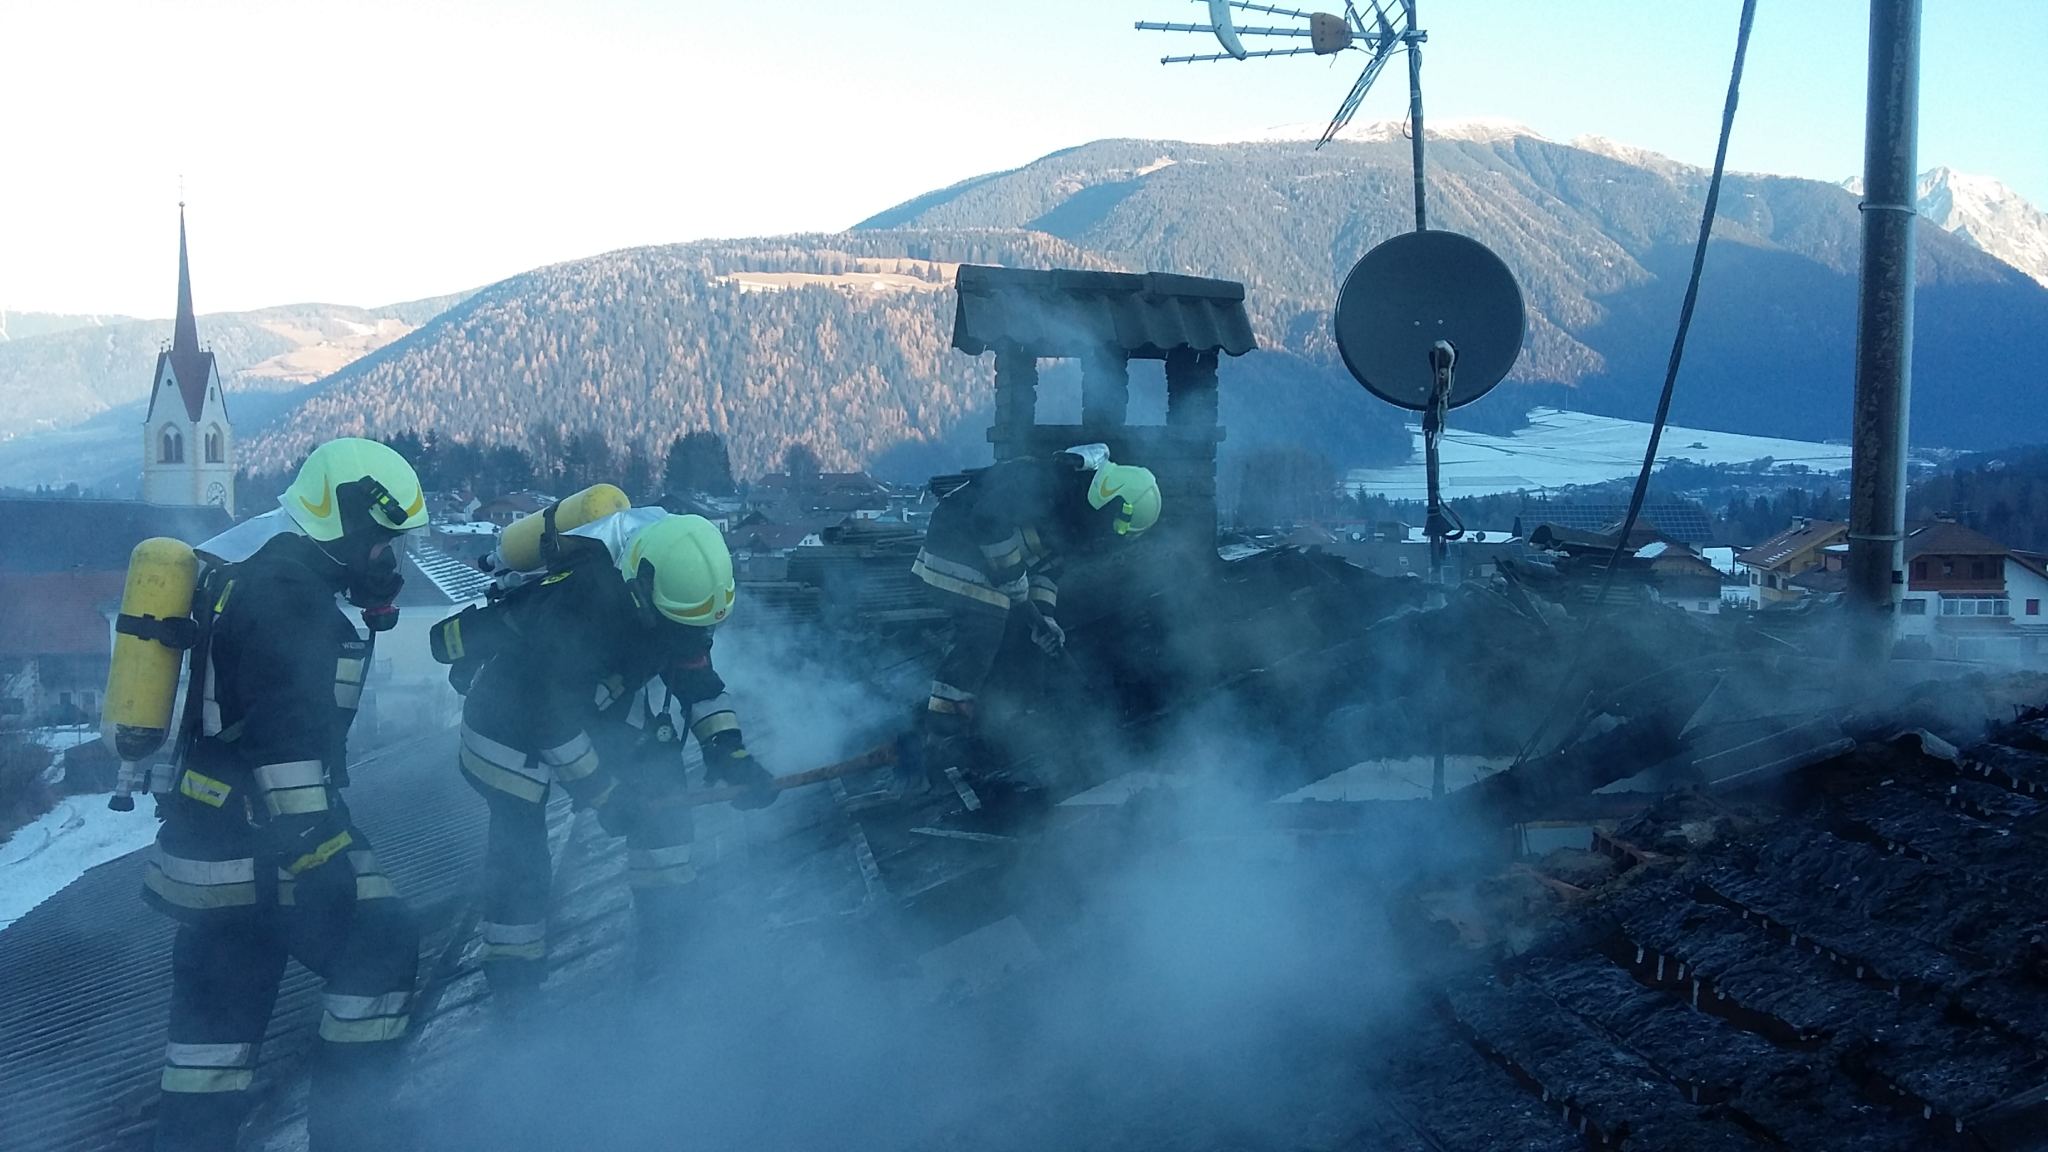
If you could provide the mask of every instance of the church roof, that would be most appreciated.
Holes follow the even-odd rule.
[[[153,390],[162,379],[167,359],[189,419],[197,421],[201,416],[214,367],[214,353],[202,348],[198,336],[190,282],[188,253],[183,208],[181,203],[177,308],[171,349],[160,354],[152,385]],[[154,413],[155,395],[153,391],[150,409]]]

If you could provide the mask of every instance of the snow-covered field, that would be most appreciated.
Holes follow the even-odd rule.
[[[143,796],[134,811],[116,812],[107,809],[108,794],[83,794],[64,797],[50,812],[17,830],[0,848],[0,930],[15,921],[92,867],[146,846],[153,841],[157,827],[148,798]]]
[[[1528,426],[1507,437],[1458,430],[1454,411],[1442,443],[1442,480],[1445,497],[1466,497],[1598,483],[1634,475],[1641,463],[1650,425],[1642,422],[1541,408],[1530,412]],[[1799,463],[1821,473],[1848,470],[1852,459],[1849,446],[1709,431],[1668,425],[1660,443],[1659,460],[1682,458],[1704,464],[1744,463],[1766,457],[1780,464]],[[1412,426],[1414,462],[1395,467],[1352,470],[1346,476],[1347,489],[1357,493],[1384,495],[1392,499],[1421,500],[1426,494],[1420,426]]]

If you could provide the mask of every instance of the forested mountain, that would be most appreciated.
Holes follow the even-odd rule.
[[[1336,143],[1319,152],[1294,144],[1199,145],[1109,140],[1054,154],[1014,171],[976,178],[876,215],[862,226],[895,228],[1024,227],[1046,231],[1120,263],[1244,279],[1261,332],[1317,359],[1327,358],[1327,310],[1344,273],[1366,248],[1412,224],[1406,141]],[[1637,419],[1649,415],[1664,368],[1704,195],[1705,172],[1601,142],[1583,147],[1505,134],[1477,139],[1433,140],[1428,154],[1431,225],[1468,233],[1491,245],[1517,274],[1529,305],[1529,342],[1515,375],[1519,397]],[[1859,224],[1855,198],[1836,184],[1733,173],[1728,178],[1673,420],[1702,427],[1820,439],[1845,435],[1852,387]],[[2048,290],[1957,236],[1921,228],[1913,429],[1928,444],[1989,446],[2048,435]]]
[[[1411,224],[1405,142],[1342,142],[1318,153],[1297,142],[1211,145],[1104,140],[929,194],[873,217],[849,233],[634,249],[537,270],[489,287],[406,338],[329,377],[280,427],[250,445],[251,465],[273,468],[333,432],[416,432],[518,443],[541,452],[586,431],[655,453],[679,432],[705,428],[725,435],[742,476],[766,471],[789,443],[810,444],[829,468],[894,461],[908,471],[982,453],[991,366],[949,351],[952,266],[959,262],[1170,270],[1244,280],[1263,350],[1224,366],[1226,451],[1293,441],[1349,466],[1405,456],[1400,416],[1364,396],[1335,366],[1326,313],[1342,275],[1365,249]],[[1518,273],[1529,303],[1529,347],[1510,384],[1455,419],[1466,427],[1504,427],[1532,401],[1646,417],[1663,370],[1704,188],[1698,171],[1621,152],[1506,136],[1432,142],[1431,223],[1485,239]],[[1731,175],[1673,419],[1696,426],[1811,438],[1844,436],[1851,390],[1858,225],[1855,198],[1831,183]],[[1922,229],[1914,424],[1919,441],[1972,448],[2048,438],[2048,400],[2038,386],[2048,357],[2048,290],[1951,235]],[[1071,375],[1051,373],[1041,404],[1053,409],[1071,400]]]
[[[9,317],[13,338],[0,343],[0,439],[37,430],[66,427],[147,396],[157,353],[172,335],[172,321],[16,314]],[[319,304],[288,305],[238,313],[202,314],[198,320],[202,340],[213,349],[232,392],[284,390],[318,380],[366,353],[402,337],[461,297],[447,296],[377,308]]]
[[[136,318],[120,315],[43,313],[0,310],[0,343],[80,328],[105,326],[130,322]]]
[[[743,473],[758,472],[790,442],[809,442],[829,466],[843,467],[903,443],[951,431],[985,398],[985,367],[949,351],[952,269],[960,260],[1042,266],[1106,267],[1103,261],[1043,234],[993,233],[930,236],[808,236],[632,249],[536,270],[485,289],[406,339],[337,373],[278,429],[250,448],[252,466],[273,466],[326,434],[409,430],[522,445],[541,455],[580,432],[596,429],[622,452],[634,445],[658,453],[680,432],[705,428],[725,436]]]

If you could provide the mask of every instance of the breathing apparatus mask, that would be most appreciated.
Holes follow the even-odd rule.
[[[652,562],[643,558],[637,568],[635,577],[629,585],[637,619],[643,632],[666,663],[671,656],[689,656],[701,651],[704,635],[716,626],[690,625],[670,617],[656,607],[655,587],[656,571]]]
[[[396,625],[399,613],[394,603],[403,585],[395,542],[407,517],[404,507],[375,479],[367,477],[336,486],[334,494],[343,527],[341,538],[322,544],[323,549],[345,569],[345,596],[361,613],[365,626],[373,632],[387,631]]]

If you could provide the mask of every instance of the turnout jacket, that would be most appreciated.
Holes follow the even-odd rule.
[[[618,781],[612,750],[630,748],[646,737],[672,741],[671,705],[682,708],[688,726],[710,757],[713,747],[738,747],[741,729],[724,684],[711,663],[711,631],[671,623],[636,604],[602,542],[565,535],[563,555],[551,573],[483,611],[501,615],[502,637],[472,683],[466,699],[463,767],[478,783],[532,802],[544,801],[549,779],[558,779],[582,805],[603,805]]]
[[[1087,489],[1093,474],[1076,455],[1061,453],[1054,456],[1011,459],[970,474],[966,483],[943,498],[932,514],[925,543],[913,565],[913,572],[933,587],[1001,608],[1028,598],[1049,614],[1057,607],[1058,584],[1068,557],[1087,545],[1096,526],[1097,514],[1087,501]]]
[[[343,569],[302,534],[276,535],[242,563],[209,569],[198,592],[207,638],[194,655],[181,736],[183,752],[170,794],[160,797],[159,853],[144,875],[151,901],[173,914],[258,904],[262,892],[355,847],[338,789],[345,785],[345,743],[367,672],[369,646],[335,601],[345,582]],[[255,868],[258,858],[275,862],[277,870]]]

